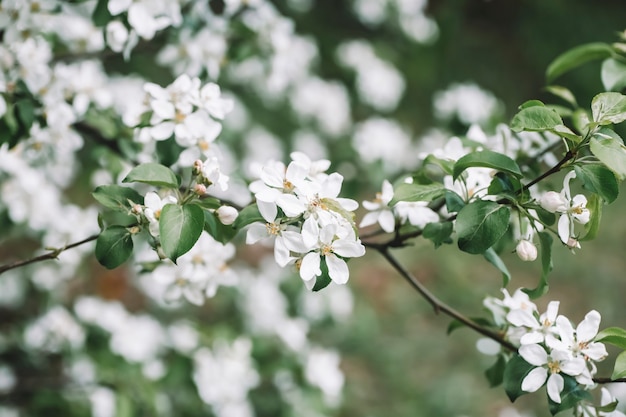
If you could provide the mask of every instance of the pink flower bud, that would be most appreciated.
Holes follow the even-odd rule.
[[[554,191],[547,191],[541,198],[540,203],[541,207],[550,212],[553,213],[557,211],[565,211],[567,206],[567,202],[562,195]]]
[[[571,249],[580,249],[581,247],[581,246],[578,240],[571,237],[570,237],[567,242],[566,245]]]
[[[230,206],[225,205],[218,208],[216,211],[217,216],[221,223],[225,225],[229,225],[233,224],[237,217],[239,213],[236,209]]]
[[[516,248],[516,252],[519,257],[522,261],[532,261],[536,260],[538,252],[536,247],[533,243],[529,241],[524,239],[525,240],[520,240]]]
[[[202,171],[203,167],[203,163],[202,161],[198,159],[199,160],[195,160],[193,164],[193,174],[195,175],[199,175]]]
[[[196,184],[194,187],[194,192],[198,195],[202,196],[202,195],[206,194],[207,190],[207,187],[203,184]]]

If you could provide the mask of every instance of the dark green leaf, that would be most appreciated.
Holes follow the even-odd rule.
[[[604,88],[608,91],[620,91],[626,88],[626,63],[610,58],[603,61],[601,72],[601,78]]]
[[[465,203],[461,196],[454,192],[447,189],[445,193],[445,198],[446,208],[449,213],[459,212],[466,204]]]
[[[556,134],[561,137],[571,140],[573,143],[577,144],[581,142],[583,138],[575,133],[570,129],[567,127],[563,125],[558,125],[551,129],[550,131]]]
[[[521,384],[523,380],[534,367],[534,366],[528,363],[518,354],[515,354],[507,363],[504,370],[503,377],[504,388],[507,395],[512,402],[521,396],[527,394],[527,392],[521,389]]]
[[[28,132],[30,129],[35,119],[34,106],[35,103],[29,99],[20,99],[15,104],[15,109],[18,119],[24,130],[24,131]]]
[[[590,220],[585,225],[586,235],[582,238],[578,240],[582,241],[587,241],[592,240],[596,237],[599,230],[600,225],[602,216],[602,199],[596,194],[592,194],[587,202],[586,207],[590,212]]]
[[[445,191],[443,184],[436,183],[430,184],[412,184],[402,183],[395,188],[394,192],[394,196],[389,205],[395,205],[397,202],[402,201],[412,202],[423,201],[429,202],[433,200],[441,197],[444,195]]]
[[[504,373],[506,365],[506,361],[503,355],[498,355],[496,362],[489,368],[485,371],[485,375],[488,381],[491,388],[498,386],[503,383],[504,377]]]
[[[424,160],[423,165],[434,165],[438,167],[446,174],[451,175],[454,162],[448,159],[444,159],[438,158],[430,153]]]
[[[617,92],[605,92],[597,95],[593,98],[591,106],[593,121],[601,125],[612,124],[617,124],[626,120],[626,96]]]
[[[95,255],[100,264],[109,269],[113,269],[119,266],[129,258],[133,250],[133,243],[131,234],[125,227],[116,225],[108,228],[101,232],[96,241]]]
[[[435,248],[437,248],[443,244],[447,244],[452,243],[451,235],[453,231],[453,227],[452,222],[441,222],[429,223],[424,227],[422,235],[425,238],[431,240],[434,244]]]
[[[477,152],[473,152],[463,156],[455,163],[453,171],[453,179],[455,180],[460,176],[462,172],[471,167],[483,167],[495,169],[499,171],[505,172],[519,178],[522,174],[519,167],[515,161],[503,154],[487,150]]]
[[[179,205],[177,204],[166,204],[163,208],[159,220],[159,229],[161,245],[165,255],[175,263],[178,258],[190,250],[199,238],[203,231],[204,223],[204,212],[201,207],[194,204]]]
[[[544,131],[552,129],[558,125],[563,125],[563,121],[557,112],[550,108],[539,106],[535,106],[521,109],[513,118],[510,125],[511,129],[516,132],[527,131]]]
[[[505,264],[501,259],[493,248],[489,248],[483,254],[486,260],[493,265],[502,273],[503,283],[502,288],[506,287],[510,281],[511,275],[507,268]]]
[[[237,233],[237,229],[231,225],[225,225],[221,223],[215,213],[208,211],[204,211],[204,228],[213,238],[219,242],[225,244],[232,240]]]
[[[623,143],[619,140],[604,134],[600,135],[596,135],[590,139],[590,148],[592,153],[609,169],[616,175],[619,180],[622,180],[626,178],[626,148]]]
[[[570,104],[574,107],[577,107],[577,102],[572,92],[568,89],[562,86],[553,85],[545,87],[545,90],[550,93],[564,100]]]
[[[541,222],[545,225],[550,226],[554,224],[556,220],[556,215],[538,206],[535,209],[537,216]]]
[[[312,291],[316,292],[321,290],[327,287],[332,281],[329,275],[328,268],[326,262],[325,257],[321,257],[320,267],[322,274],[316,278],[315,284]]]
[[[503,172],[497,172],[494,176],[488,188],[488,192],[490,195],[507,194],[515,196],[521,188],[521,184],[518,178],[510,175]]]
[[[106,25],[112,19],[112,15],[110,13],[108,9],[108,0],[98,0],[95,8],[92,14],[92,19],[96,27],[102,27]]]
[[[266,223],[266,221],[259,212],[258,207],[256,203],[249,205],[245,207],[240,211],[238,216],[233,225],[236,229],[240,229],[252,223],[257,222]]]
[[[554,415],[560,412],[574,407],[581,401],[592,401],[592,397],[589,391],[584,390],[576,381],[575,378],[568,375],[561,374],[564,380],[564,387],[561,393],[561,403],[555,403],[548,397],[549,409],[552,415]]]
[[[613,372],[611,378],[613,379],[617,379],[621,378],[626,377],[626,351],[624,351],[619,354],[616,359]]]
[[[535,299],[543,295],[548,291],[549,287],[547,278],[553,267],[552,256],[552,248],[553,238],[549,233],[545,232],[538,232],[541,248],[540,252],[542,268],[542,274],[538,286],[534,289],[522,289],[531,299]]]
[[[171,188],[179,188],[179,180],[172,170],[160,164],[154,163],[145,163],[133,168],[123,180],[124,183],[135,182],[145,183],[156,186]]]
[[[459,211],[456,221],[456,228],[458,239],[458,245],[461,250],[473,254],[483,253],[497,242],[505,233],[509,225],[510,212],[509,208],[490,201],[484,201],[480,200],[469,204]]]
[[[200,206],[204,209],[215,209],[219,208],[222,204],[221,200],[217,199],[218,198],[207,196],[205,196],[194,202],[196,204]]]
[[[603,43],[589,43],[572,48],[555,58],[548,67],[546,72],[546,76],[548,83],[563,74],[585,63],[596,60],[604,59],[610,57],[612,53],[610,45]]]
[[[608,343],[618,347],[621,349],[626,350],[626,330],[618,327],[610,327],[599,332],[596,336],[594,340],[600,342],[604,343]]]
[[[104,185],[96,188],[92,193],[93,197],[101,204],[106,207],[116,210],[125,211],[129,211],[131,208],[129,201],[133,203],[143,205],[143,197],[133,189],[117,185]]]

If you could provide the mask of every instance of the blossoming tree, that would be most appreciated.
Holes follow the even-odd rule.
[[[531,100],[522,104],[510,122],[490,130],[479,127],[480,111],[495,112],[495,100],[485,95],[464,116],[471,127],[463,137],[447,137],[431,148],[412,151],[409,135],[396,123],[376,115],[354,128],[354,148],[346,159],[383,160],[388,174],[375,198],[371,188],[362,194],[363,203],[343,196],[341,167],[319,147],[323,136],[330,148],[351,129],[350,100],[345,86],[314,75],[315,42],[296,33],[292,22],[266,0],[193,2],[100,0],[71,2],[4,0],[0,6],[0,174],[2,239],[23,242],[40,253],[0,265],[0,283],[13,315],[0,336],[0,395],[8,400],[0,415],[16,415],[55,411],[73,415],[189,415],[202,402],[217,416],[271,415],[276,412],[250,399],[258,389],[276,391],[291,413],[337,406],[344,381],[336,350],[316,344],[307,331],[325,317],[340,322],[352,300],[346,289],[352,259],[380,254],[435,310],[454,319],[449,330],[464,326],[478,332],[497,359],[486,373],[491,386],[502,385],[510,400],[546,387],[548,409],[552,414],[571,409],[576,416],[620,416],[615,399],[602,385],[626,380],[626,330],[616,327],[601,329],[601,314],[592,309],[578,325],[559,312],[559,301],[552,301],[542,313],[533,300],[548,293],[554,246],[578,251],[598,234],[603,207],[618,199],[620,182],[626,177],[626,148],[616,129],[626,118],[626,34],[615,44],[596,43],[579,46],[558,56],[547,69],[548,92],[565,106]],[[502,297],[486,296],[483,303],[490,318],[471,319],[437,298],[393,253],[421,238],[482,257],[503,274]],[[405,83],[400,74],[365,42],[349,41],[337,47],[340,65],[353,71],[359,100],[382,113],[397,107]],[[89,262],[93,255],[105,269],[128,271],[147,306],[101,299],[88,290]],[[299,132],[286,159],[258,116],[246,113],[246,101],[262,101],[271,110],[288,103],[301,125],[316,127]],[[397,0],[390,20],[404,36],[418,43],[433,41],[438,26],[424,14],[424,3]],[[602,60],[602,87],[589,103],[580,103],[569,89],[554,83],[562,75],[592,60]],[[512,246],[522,261],[538,261],[540,272],[535,288],[505,289],[515,282],[500,254]],[[191,307],[222,296],[234,309],[222,317],[204,317],[221,330],[205,330],[191,320]],[[474,95],[473,86],[459,85],[437,97],[442,116],[454,110],[452,90]],[[375,4],[357,0],[353,10],[366,23],[378,25]],[[599,376],[596,363],[608,359],[607,343],[619,347],[611,376]],[[19,316],[27,301],[26,280],[37,290],[36,316]],[[270,379],[259,371],[254,360],[271,362],[278,351],[287,363],[273,368]],[[302,317],[291,315],[288,293],[310,307]],[[45,373],[52,382],[28,391],[29,375]],[[261,244],[270,245],[269,257],[237,255]],[[53,387],[55,405],[47,405],[40,392]],[[311,387],[322,393],[323,407],[306,394]],[[168,372],[167,361],[178,361],[183,373]],[[194,386],[179,397],[169,389]],[[554,177],[562,179],[562,187],[550,188]],[[238,139],[245,133],[251,135],[244,147]],[[590,393],[601,387],[600,402]],[[307,7],[307,2],[294,2],[293,8]],[[128,366],[113,365],[120,356]]]

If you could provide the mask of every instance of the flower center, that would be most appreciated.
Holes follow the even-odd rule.
[[[558,361],[550,361],[552,362],[548,362],[547,366],[550,373],[554,374],[559,373],[561,372],[560,365]]]
[[[274,222],[272,223],[266,223],[266,229],[269,235],[274,236],[275,236],[279,235],[281,230],[280,225]]]
[[[322,245],[320,249],[320,254],[323,256],[327,256],[333,253],[332,247],[329,245]]]
[[[289,180],[285,179],[283,181],[283,187],[284,191],[288,192],[292,192],[295,188],[295,186]]]

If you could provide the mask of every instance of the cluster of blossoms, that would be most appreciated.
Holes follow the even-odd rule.
[[[503,330],[506,339],[518,347],[519,354],[532,368],[521,382],[521,390],[533,393],[546,384],[549,398],[556,403],[561,403],[561,394],[565,385],[565,378],[572,378],[586,390],[596,387],[593,378],[597,370],[595,363],[604,360],[607,356],[605,344],[593,341],[598,333],[601,316],[597,311],[593,310],[586,314],[584,318],[575,328],[567,317],[558,314],[559,302],[554,300],[548,304],[546,311],[540,314],[537,307],[521,289],[516,290],[512,296],[503,288],[504,299],[489,297],[485,299],[484,304],[493,315],[495,324]]]
[[[334,283],[345,284],[350,276],[345,259],[364,255],[365,249],[356,235],[352,212],[358,208],[358,203],[353,200],[339,197],[343,178],[339,173],[325,174],[331,163],[326,160],[312,161],[304,154],[295,152],[291,155],[293,160],[286,166],[280,161],[271,161],[262,167],[259,179],[250,184],[250,189],[255,195],[259,211],[266,223],[253,224],[248,231],[246,242],[252,244],[264,238],[275,238],[274,251],[276,262],[282,266],[294,263],[308,288],[313,288],[316,283],[316,278],[322,275],[327,267],[327,274]]]

